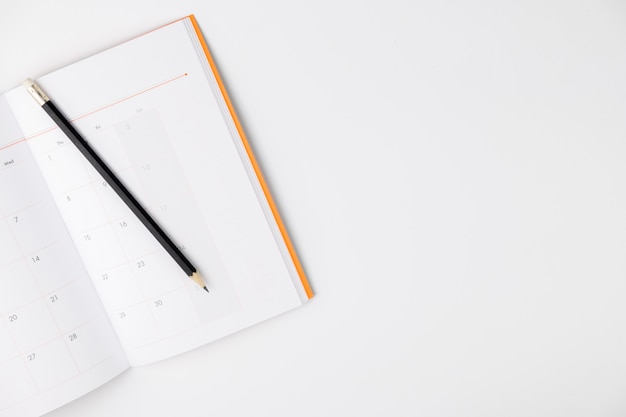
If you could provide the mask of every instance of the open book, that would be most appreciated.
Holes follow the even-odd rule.
[[[58,407],[107,382],[131,366],[150,363],[186,351],[303,304],[312,294],[193,16],[187,17],[37,79],[39,84],[198,269],[205,280],[209,294],[193,283],[21,86],[0,96],[0,366],[0,416],[40,415]]]

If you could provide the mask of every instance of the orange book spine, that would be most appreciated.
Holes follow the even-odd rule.
[[[264,179],[244,132],[241,124],[238,119],[216,66],[196,20],[194,16],[190,14],[189,18],[194,28],[196,35],[200,42],[211,69],[217,81],[220,90],[246,151],[270,208],[296,269],[306,294],[309,299],[313,297],[313,292],[307,279],[301,264],[278,212],[277,208],[273,200],[268,187]]]

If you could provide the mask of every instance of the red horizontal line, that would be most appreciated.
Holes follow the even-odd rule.
[[[172,82],[188,75],[188,72],[168,80],[162,82],[145,89],[121,99],[111,103],[92,111],[78,117],[69,121],[73,122],[91,115],[105,109],[113,106],[130,99],[162,86]]]
[[[145,89],[139,91],[128,96],[91,111],[70,120],[71,123],[94,114],[108,108],[155,89],[182,78],[188,75],[188,72],[154,85]],[[6,145],[0,148],[0,151],[23,142],[42,135],[58,128],[57,125],[44,130]]]
[[[0,151],[4,150],[5,149],[15,145],[26,140],[26,138],[23,138],[21,139],[6,145],[2,147],[0,147]]]

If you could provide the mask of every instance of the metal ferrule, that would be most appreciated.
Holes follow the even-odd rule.
[[[46,102],[50,101],[49,97],[45,94],[41,88],[33,80],[29,78],[23,82],[23,86],[27,89],[30,94],[40,106],[43,106]]]

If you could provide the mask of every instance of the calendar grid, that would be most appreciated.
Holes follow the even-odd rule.
[[[115,263],[105,264],[100,268],[89,268],[96,287],[102,295],[102,285],[97,278],[102,277],[102,280],[109,280],[110,271],[123,265],[129,265],[132,277],[126,277],[134,281],[133,285],[141,295],[131,303],[121,304],[107,302],[104,296],[103,301],[108,308],[118,313],[127,306],[133,306],[142,304],[148,307],[154,302],[161,302],[156,294],[149,295],[144,287],[145,283],[141,283],[137,276],[137,269],[131,267],[135,263],[143,263],[143,259],[162,251],[159,247],[153,250],[129,254],[125,246],[121,240],[120,231],[115,227],[117,223],[124,223],[134,219],[128,210],[123,210],[124,214],[115,216],[105,209],[105,216],[97,223],[91,223],[73,234],[75,240],[80,240],[80,236],[91,239],[91,234],[101,228],[114,229],[112,246],[121,248],[124,258]],[[83,168],[82,172],[87,171],[89,179],[78,183],[74,182],[72,188],[67,187],[59,189],[58,193],[70,195],[74,192],[88,187],[96,191],[95,195],[98,201],[98,207],[104,207],[112,203],[103,201],[106,185],[102,179],[84,160],[79,159]],[[165,292],[161,291],[159,295],[166,294],[178,290],[184,290],[187,294],[188,299],[187,304],[195,305],[194,298],[183,281],[178,279],[179,286],[169,286]],[[158,333],[157,339],[163,340],[167,335],[161,328],[159,321],[155,316],[154,308],[146,308],[147,312]],[[40,158],[42,162],[46,162],[44,154],[52,150],[60,150],[64,145],[58,147],[41,145],[42,153]],[[193,316],[192,323],[205,321],[200,315],[200,311],[195,307],[192,312]],[[126,173],[132,176],[134,171],[131,165],[125,164],[118,172]],[[96,135],[107,135],[107,129],[98,124],[96,128]],[[110,143],[117,142],[121,139],[116,135],[110,135],[106,137]],[[62,141],[49,138],[45,140],[50,143],[58,143]],[[118,126],[124,125],[128,129],[128,122],[118,122]],[[98,138],[93,139],[89,142],[98,144]],[[164,208],[168,205],[161,202],[160,208]],[[118,321],[113,317],[114,327]],[[117,319],[128,317],[123,314]],[[145,206],[150,208],[153,206],[149,203]],[[178,271],[173,275],[180,275]],[[204,223],[203,218],[199,223]]]
[[[31,382],[33,387],[37,387],[35,380],[27,365],[26,360],[23,353],[21,353],[17,342],[6,321],[3,319],[3,326],[5,329],[7,334],[11,340],[14,349],[16,353],[13,357],[6,358],[2,363],[7,362],[12,360],[18,357],[20,357],[25,369],[28,376]],[[0,215],[7,226],[9,226],[8,223],[7,216],[4,215],[2,210],[0,207]],[[9,313],[7,312],[3,312],[3,316]],[[19,262],[22,260],[20,259],[13,262]],[[33,396],[37,394],[37,392],[33,392]]]
[[[126,251],[117,233],[114,233],[114,238],[124,254],[125,261],[129,266],[132,261],[130,260]],[[104,207],[100,194],[99,195],[95,186],[95,182],[104,181],[101,177],[89,182],[96,193],[100,205]],[[154,321],[160,337],[162,337],[162,332],[156,319],[153,315],[152,318]],[[143,289],[139,284],[139,290],[142,294],[144,303],[148,300]],[[108,225],[112,226],[113,222],[108,212],[106,212],[106,217],[108,221]],[[131,269],[134,278],[136,279],[135,275],[135,271]],[[86,163],[83,159],[82,163],[85,165]]]
[[[198,327],[239,307],[238,295],[228,281],[222,256],[216,249],[198,201],[184,173],[181,161],[169,139],[169,135],[152,100],[155,96],[149,93],[185,79],[190,73],[183,73],[73,118],[72,122],[80,121],[80,128],[89,142],[104,159],[112,162],[111,167],[131,189],[136,190],[144,206],[156,214],[157,220],[183,218],[187,224],[195,224],[197,234],[186,234],[184,239],[178,239],[182,250],[190,244],[205,257],[212,286],[212,294],[221,294],[222,301],[217,304],[207,303],[206,296],[200,295],[165,252],[113,192],[97,172],[90,166],[56,127],[47,128],[26,136],[23,141],[30,151],[45,181],[80,259],[93,285],[122,344],[129,348],[156,344]],[[143,332],[133,331],[139,327]]]
[[[91,378],[89,371],[96,364],[107,358],[119,357],[121,350],[115,339],[102,344],[102,340],[112,332],[103,310],[98,307],[96,293],[83,285],[91,285],[61,217],[36,163],[32,152],[24,141],[18,141],[0,151],[0,188],[9,198],[0,200],[0,312],[4,317],[0,332],[0,383],[4,392],[0,393],[0,411],[9,409],[29,399],[82,375]]]
[[[64,340],[61,328],[48,304],[44,302],[47,311],[55,326],[56,326],[57,334],[50,339],[45,341],[40,346],[33,346],[29,351],[33,352],[42,346],[44,346],[52,342],[57,339],[63,339],[64,343],[68,343]],[[9,226],[10,232],[18,247],[30,273],[33,278],[36,278],[36,274],[23,251],[22,246],[12,230]],[[40,286],[36,279],[33,279],[34,283],[39,293],[40,299],[32,301],[33,304],[42,300],[46,295]],[[22,353],[22,358],[32,378],[32,374],[29,368],[27,361],[23,356],[28,352],[21,349],[17,349]],[[66,347],[74,364],[76,372],[79,372],[78,366],[67,344]],[[55,242],[38,249],[33,253],[36,253],[59,242]],[[40,386],[34,378],[33,379],[38,390],[38,392],[41,392]],[[35,354],[31,353],[27,360],[33,360]],[[13,332],[9,328],[9,333],[14,337]],[[17,213],[23,210],[24,208],[22,210],[18,210]]]

